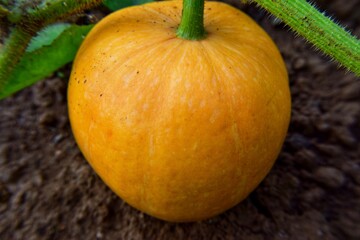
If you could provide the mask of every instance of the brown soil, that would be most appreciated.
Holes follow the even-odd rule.
[[[360,239],[360,82],[354,75],[346,73],[317,52],[302,39],[294,36],[288,29],[255,7],[251,6],[243,9],[257,20],[273,38],[280,48],[288,66],[293,102],[292,119],[288,135],[282,151],[273,169],[263,182],[246,200],[224,213],[206,221],[182,224],[167,223],[148,216],[130,207],[109,190],[89,166],[74,142],[67,115],[66,92],[69,67],[64,69],[65,77],[54,76],[0,102],[0,239],[250,239]],[[358,35],[360,34],[359,1],[319,1],[324,7]]]

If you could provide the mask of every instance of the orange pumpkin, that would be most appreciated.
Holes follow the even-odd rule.
[[[169,221],[189,221],[205,219],[227,210],[245,198],[255,189],[271,168],[281,149],[288,127],[290,115],[290,99],[287,72],[279,51],[267,34],[253,20],[238,10],[220,2],[206,2],[204,16],[207,35],[205,39],[197,41],[184,40],[176,36],[176,30],[180,22],[182,6],[181,1],[165,1],[122,9],[106,17],[94,27],[83,43],[75,59],[68,90],[68,105],[71,124],[75,138],[84,156],[102,179],[114,192],[131,205],[150,215]]]

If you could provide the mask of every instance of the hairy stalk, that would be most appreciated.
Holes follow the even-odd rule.
[[[0,93],[7,81],[7,79],[11,73],[13,69],[19,61],[31,39],[33,33],[27,31],[22,28],[14,28],[11,33],[0,52]]]
[[[23,17],[26,19],[21,19],[20,22],[25,20],[29,22],[33,22],[38,21],[46,23],[55,21],[56,20],[64,18],[68,16],[82,11],[93,7],[98,4],[102,3],[102,0],[76,0],[78,1],[70,0],[57,0],[45,6],[41,7],[30,13],[26,16]]]
[[[7,82],[12,71],[23,55],[31,39],[41,28],[61,18],[63,18],[69,15],[92,7],[102,2],[100,0],[80,0],[76,1],[72,0],[56,0],[50,4],[37,8],[30,12],[21,16],[17,21],[15,26],[12,30],[2,49],[0,49],[0,92]]]
[[[267,10],[290,26],[294,31],[301,35],[316,46],[318,48],[336,60],[342,65],[360,77],[360,41],[354,36],[353,36],[343,28],[335,23],[329,18],[319,11],[313,6],[304,0],[252,0]]]

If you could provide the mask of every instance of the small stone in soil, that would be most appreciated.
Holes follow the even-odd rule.
[[[305,58],[299,57],[301,58],[296,58],[293,63],[293,67],[295,70],[299,70],[305,67],[306,67],[307,62]]]
[[[316,148],[321,152],[329,156],[333,157],[337,156],[341,156],[343,153],[341,148],[335,145],[325,144],[315,144]]]
[[[323,189],[316,187],[318,188],[315,188],[311,189],[303,194],[303,199],[308,202],[313,202],[321,200],[321,198],[325,195],[325,191]]]
[[[317,166],[317,158],[316,154],[312,151],[307,149],[305,149],[298,151],[295,155],[295,162],[304,167],[307,169],[312,170],[316,168]]]
[[[347,86],[341,91],[341,98],[345,100],[353,100],[360,99],[360,82],[356,81],[354,81],[354,83]]]
[[[23,175],[24,169],[24,167],[20,165],[17,166],[12,168],[8,171],[4,172],[5,173],[1,174],[0,179],[5,182],[8,182],[13,183],[20,179]]]
[[[53,138],[53,142],[56,144],[60,142],[64,139],[64,135],[62,134],[58,134]]]
[[[315,180],[323,184],[327,187],[334,188],[338,188],[342,186],[345,182],[345,177],[343,173],[337,169],[332,167],[321,167],[317,169],[314,174]]]
[[[297,149],[296,150],[305,148],[310,146],[311,144],[309,140],[307,138],[300,134],[295,133],[287,139],[287,141],[293,149]]]
[[[343,144],[349,147],[356,147],[357,143],[357,141],[351,132],[347,128],[343,127],[337,127],[339,128],[334,128],[332,132],[337,139]]]
[[[56,117],[54,113],[55,112],[46,112],[42,114],[39,118],[39,123],[44,126],[54,126],[56,122]]]

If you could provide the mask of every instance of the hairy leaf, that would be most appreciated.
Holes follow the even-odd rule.
[[[45,28],[42,33],[35,37],[21,60],[12,73],[8,82],[0,94],[0,99],[10,95],[15,92],[33,84],[38,81],[52,74],[56,70],[73,60],[80,45],[85,35],[89,32],[93,25],[85,26],[79,26],[75,25],[65,26],[61,26],[57,25],[57,26]],[[54,28],[57,28],[60,33],[55,31]]]

